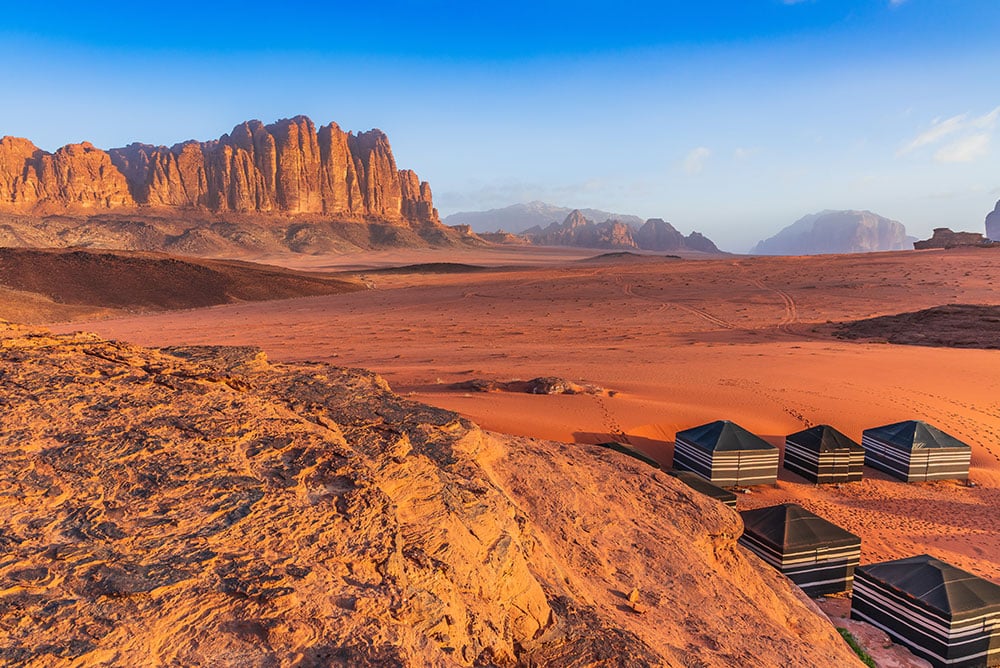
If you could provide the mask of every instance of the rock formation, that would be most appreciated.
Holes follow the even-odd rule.
[[[646,221],[635,235],[637,246],[644,249],[661,251],[682,249],[685,245],[683,235],[670,224],[660,218],[654,218]]]
[[[300,116],[267,125],[255,120],[237,125],[231,133],[211,142],[185,142],[169,148],[136,143],[104,152],[87,143],[66,146],[51,154],[40,150],[27,140],[10,137],[0,138],[0,210],[21,213],[72,211],[101,209],[112,210],[135,206],[191,209],[212,212],[319,214],[340,219],[374,219],[391,222],[438,223],[429,184],[420,181],[414,172],[397,168],[387,137],[379,129],[357,134],[345,133],[334,122],[317,130],[310,119]]]
[[[406,401],[373,374],[315,364],[271,364],[259,350],[247,348],[181,348],[150,350],[82,334],[57,336],[0,324],[0,449],[4,599],[0,611],[0,663],[24,666],[81,665],[402,666],[861,666],[830,624],[788,581],[735,543],[742,526],[736,513],[648,466],[609,450],[487,435],[458,415]]]
[[[609,220],[602,223],[595,223],[585,217],[581,210],[573,210],[562,223],[552,223],[544,228],[536,226],[525,231],[521,236],[532,243],[540,245],[571,246],[600,249],[636,249],[658,251],[692,250],[711,253],[720,252],[710,240],[695,231],[686,238],[669,223],[659,219],[649,219],[637,230],[619,220]]]
[[[868,211],[825,211],[805,216],[772,237],[761,241],[751,250],[751,254],[772,255],[797,255],[870,252],[908,249],[911,247],[903,224],[883,217]]]
[[[986,216],[985,223],[986,236],[991,240],[996,241],[1000,241],[1000,201],[998,201],[993,211]]]
[[[979,233],[967,232],[955,232],[948,228],[935,228],[930,239],[914,242],[913,246],[915,250],[936,249],[944,249],[965,246],[983,246],[991,244],[990,240]]]

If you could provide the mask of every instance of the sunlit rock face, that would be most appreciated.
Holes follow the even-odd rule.
[[[438,222],[429,185],[410,170],[398,170],[387,136],[377,129],[358,134],[345,133],[334,122],[317,130],[310,118],[299,116],[266,125],[256,120],[238,124],[230,133],[210,142],[189,141],[169,147],[135,143],[105,152],[87,143],[68,145],[51,154],[39,149],[26,139],[5,137],[0,142],[0,210],[16,212],[117,209],[138,206],[183,208],[215,212],[318,214],[346,217],[369,217],[385,221]]]

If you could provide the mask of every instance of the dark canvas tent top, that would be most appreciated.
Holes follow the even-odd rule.
[[[784,467],[814,482],[821,483],[847,482],[860,480],[863,474],[864,456],[865,449],[861,445],[829,425],[820,425],[786,436]]]
[[[1000,586],[928,555],[921,555],[904,559],[861,567],[857,571],[851,616],[882,628],[896,641],[907,646],[916,654],[940,667],[991,666],[1000,665]]]
[[[925,554],[900,560],[865,566],[864,570],[872,577],[905,592],[929,608],[955,619],[971,613],[977,613],[988,607],[1000,611],[1000,586],[992,582]]]
[[[673,468],[680,470],[692,471],[718,485],[726,486],[764,484],[773,484],[777,479],[778,449],[735,423],[728,421],[718,421],[676,432]]]
[[[969,446],[954,437],[923,421],[910,420],[865,430],[866,433],[898,447],[911,450],[954,448],[968,448]]]
[[[728,506],[735,508],[737,503],[737,497],[735,493],[723,489],[709,482],[700,476],[692,472],[686,471],[668,471],[669,475],[673,476],[683,482],[691,488],[705,495],[718,500]]]
[[[727,420],[721,420],[678,432],[676,436],[681,436],[707,450],[714,451],[749,451],[775,449],[772,445],[735,423]]]
[[[967,479],[972,448],[954,437],[925,422],[911,420],[864,430],[862,442],[866,452],[866,464],[907,481],[918,481],[948,479]]]
[[[741,512],[745,529],[740,542],[783,573],[810,595],[815,595],[851,590],[854,568],[859,563],[861,538],[794,503],[786,503],[768,507]]]
[[[859,537],[794,503],[784,503],[779,505],[741,512],[746,530],[751,531],[759,538],[774,547],[783,551],[813,548],[823,546],[860,543]]]

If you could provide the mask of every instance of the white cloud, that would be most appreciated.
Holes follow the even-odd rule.
[[[943,146],[934,154],[934,159],[939,162],[950,163],[970,162],[989,154],[991,135],[984,133],[966,136]]]
[[[683,162],[683,170],[689,174],[696,174],[701,172],[704,168],[706,162],[711,155],[711,150],[706,147],[697,147],[689,152],[686,156]]]
[[[969,114],[962,114],[942,121],[935,119],[932,123],[931,127],[918,135],[898,151],[896,155],[904,155],[912,152],[922,147],[936,142],[951,134],[960,131],[963,127]]]
[[[755,148],[751,148],[737,147],[734,151],[733,156],[736,161],[743,161],[747,160],[759,152],[759,149]]]
[[[916,152],[925,147],[943,143],[934,154],[934,159],[940,162],[968,162],[988,154],[992,136],[1000,118],[1000,106],[981,116],[971,116],[967,113],[954,116],[943,120],[937,119],[932,121],[931,126],[906,143],[896,152],[896,156],[901,157]]]

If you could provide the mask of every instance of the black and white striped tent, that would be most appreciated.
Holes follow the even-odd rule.
[[[862,480],[865,452],[862,446],[839,431],[828,425],[820,425],[787,436],[785,441],[784,462],[785,468],[815,483],[832,483]]]
[[[948,479],[967,479],[971,455],[970,446],[924,422],[911,420],[864,430],[862,444],[865,449],[866,464],[908,482]]]
[[[744,522],[744,532],[738,541],[789,578],[807,594],[813,596],[850,590],[854,579],[854,570],[860,559],[861,539],[836,525],[792,502],[774,506],[740,512]]]
[[[673,465],[674,469],[691,471],[720,486],[775,484],[777,477],[779,449],[731,421],[717,421],[682,431],[676,433]]]
[[[940,668],[1000,666],[1000,586],[927,555],[859,567],[856,572],[851,617],[874,625],[886,631],[893,640],[906,646],[914,653]]]
[[[705,495],[715,499],[732,508],[736,508],[737,502],[737,498],[735,493],[723,489],[715,485],[696,474],[689,471],[668,471],[670,475],[685,483],[689,487]]]

